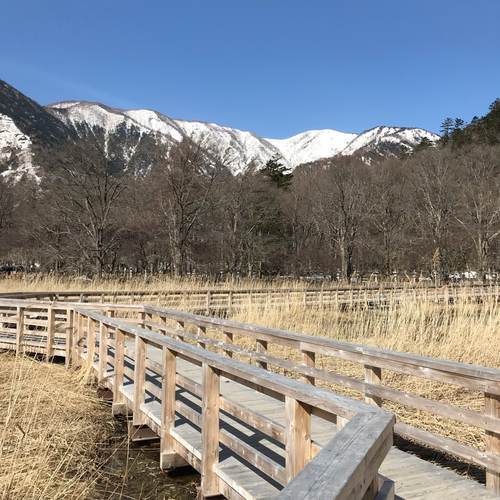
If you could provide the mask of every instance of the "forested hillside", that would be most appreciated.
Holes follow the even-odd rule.
[[[73,273],[112,273],[130,270],[137,272],[205,273],[213,276],[232,275],[325,275],[349,278],[355,273],[420,273],[446,276],[454,271],[475,270],[485,275],[498,270],[500,253],[500,101],[493,102],[488,113],[466,125],[459,119],[443,121],[443,136],[437,145],[424,139],[413,152],[367,163],[362,154],[327,159],[290,169],[276,156],[263,167],[251,165],[238,175],[232,175],[223,155],[186,138],[175,144],[144,143],[153,166],[141,175],[116,169],[116,159],[106,154],[104,139],[89,133],[84,139],[57,144],[39,153],[48,173],[38,182],[28,175],[15,181],[4,178],[0,181],[0,251],[3,264]]]

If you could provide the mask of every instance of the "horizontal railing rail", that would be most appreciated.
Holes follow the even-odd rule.
[[[231,311],[235,308],[254,306],[275,306],[296,304],[307,306],[335,306],[339,307],[350,306],[374,306],[395,303],[408,299],[450,303],[474,300],[483,300],[489,297],[500,298],[500,289],[497,285],[436,287],[432,286],[384,286],[378,287],[341,287],[242,289],[233,289],[221,288],[217,289],[185,290],[88,291],[70,291],[12,292],[0,294],[0,298],[46,300],[57,302],[66,301],[72,302],[107,303],[153,303],[164,306],[205,312],[209,314],[218,310]]]
[[[255,362],[261,367],[279,369],[301,377],[311,383],[320,381],[355,391],[368,402],[379,407],[384,401],[432,414],[442,418],[449,419],[481,429],[485,432],[484,450],[460,443],[450,438],[400,422],[396,423],[395,430],[398,434],[486,469],[487,485],[496,491],[500,474],[500,369],[432,358],[361,345],[255,325],[244,324],[230,320],[193,314],[146,305],[144,311],[148,320],[144,324],[167,335],[198,344],[226,354]],[[482,412],[423,397],[417,394],[385,385],[383,381],[382,370],[459,387],[468,390],[483,393],[484,407]],[[316,356],[338,359],[361,365],[365,375],[363,380],[317,366]],[[296,352],[300,357],[299,362],[291,359],[290,352]],[[286,349],[268,352],[273,344]],[[172,321],[176,328],[167,325],[165,321]],[[244,340],[243,345],[236,343],[238,337]],[[216,339],[211,333],[219,333]],[[196,331],[189,332],[190,327]]]
[[[151,305],[142,305],[107,303],[85,303],[60,301],[44,302],[39,295],[28,299],[0,297],[0,347],[66,357],[67,362],[86,356],[86,345],[68,333],[79,329],[75,316],[80,317],[84,314],[106,317],[103,328],[109,328],[112,349],[114,332],[124,328],[145,330],[171,340],[200,347],[203,353],[210,350],[227,360],[234,358],[244,362],[246,369],[253,369],[250,363],[273,374],[280,371],[296,377],[310,385],[320,383],[354,392],[367,403],[376,408],[388,403],[392,404],[407,410],[426,412],[439,418],[452,420],[484,431],[484,449],[461,443],[443,435],[399,421],[393,427],[397,434],[485,469],[488,488],[500,495],[500,369],[479,366],[421,356],[254,325]],[[483,394],[483,409],[470,409],[393,387],[390,379],[385,382],[384,372],[454,386],[470,392]],[[361,367],[365,377],[358,378],[327,367],[329,359],[350,362]],[[265,429],[284,443],[287,429],[260,416],[258,423],[259,429]],[[243,415],[248,422],[255,421],[257,417],[221,396],[218,408]],[[200,385],[177,374],[176,380],[202,398],[203,392]],[[146,358],[146,369],[161,375],[162,364]],[[96,325],[95,342],[95,360],[99,359],[99,330]],[[101,362],[96,368],[100,381],[105,379],[105,368]],[[477,293],[491,292],[497,294],[494,286]],[[315,454],[319,449],[314,441],[311,446]],[[114,358],[102,355],[108,364]],[[221,442],[230,439],[221,432]],[[294,486],[300,493],[302,486],[296,482]],[[347,417],[338,414],[338,423]],[[60,294],[61,299],[75,296]],[[319,406],[313,414],[322,414]],[[249,452],[240,446],[241,454]],[[187,355],[179,353],[180,360]],[[91,321],[100,322],[93,316]],[[284,472],[278,474],[282,480]]]
[[[341,417],[344,425],[325,447],[325,453],[336,451],[335,474],[323,484],[331,498],[363,498],[373,485],[379,490],[378,468],[392,445],[393,415],[361,402],[318,388],[312,388],[296,380],[243,363],[129,323],[83,308],[75,308],[74,339],[71,343],[90,367],[97,365],[98,373],[112,382],[115,406],[125,404],[125,356],[128,338],[134,341],[133,353],[128,352],[128,357],[133,360],[133,390],[129,404],[136,425],[148,424],[153,428],[157,427],[161,438],[160,448],[164,463],[184,447],[183,456],[188,459],[189,448],[177,434],[173,422],[173,408],[183,410],[183,416],[201,427],[202,451],[198,458],[202,476],[202,491],[205,496],[227,493],[231,485],[219,463],[219,446],[228,446],[243,459],[269,474],[283,488],[281,495],[291,498],[287,485],[296,475],[301,482],[313,480],[319,467],[333,468],[331,462],[324,463],[324,454],[321,450],[315,459],[311,439],[311,415],[334,421]],[[283,402],[286,416],[284,439],[284,465],[279,465],[264,455],[253,450],[244,442],[222,431],[220,424],[221,400],[221,376],[232,381]],[[203,375],[201,389],[201,414],[195,415],[176,403],[176,358],[201,366]],[[160,350],[162,362],[160,397],[162,419],[155,418],[154,412],[148,411],[147,396],[148,347]],[[111,340],[113,352],[112,375],[107,375],[108,355]],[[225,412],[231,406],[225,401]],[[241,411],[233,417],[242,417]],[[367,466],[366,455],[370,458]],[[113,340],[109,335],[113,331]]]

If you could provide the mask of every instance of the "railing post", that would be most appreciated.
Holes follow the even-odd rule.
[[[84,344],[84,336],[83,315],[80,313],[78,313],[77,324],[77,333],[76,337],[75,348],[77,351],[78,366],[82,366],[83,353],[84,349],[83,342]]]
[[[311,411],[310,407],[286,395],[285,401],[286,423],[286,462],[285,466],[286,470],[287,481],[291,481],[303,468],[311,458],[312,454],[311,445]]]
[[[133,412],[133,425],[137,426],[145,424],[145,419],[141,407],[145,400],[145,390],[146,368],[146,342],[140,337],[136,335],[135,340],[134,378],[134,389]]]
[[[72,359],[74,351],[73,347],[74,335],[73,329],[74,315],[74,311],[68,308],[66,311],[66,327],[65,332],[66,330],[65,349],[65,366],[67,367],[71,366],[75,361]]]
[[[16,337],[16,355],[19,355],[21,352],[22,343],[22,339],[24,332],[24,308],[22,307],[17,307],[17,314]]]
[[[108,326],[101,321],[99,324],[99,344],[98,377],[98,382],[102,384],[105,380],[107,371],[107,365],[108,343]]]
[[[52,307],[48,307],[47,314],[47,333],[46,356],[46,361],[49,361],[52,356],[53,352],[53,346],[55,330],[55,312]]]
[[[268,343],[267,341],[259,339],[257,339],[256,342],[256,352],[259,353],[265,354],[267,353]],[[267,362],[257,360],[257,366],[259,367],[267,370],[268,366]]]
[[[225,331],[223,331],[225,342],[225,343],[232,344],[233,344],[234,336],[233,338],[233,333]],[[233,352],[229,350],[224,350],[225,355],[230,358],[234,357],[233,356]]]
[[[208,315],[210,314],[211,302],[211,292],[209,289],[206,294],[206,314]]]
[[[370,384],[377,385],[381,383],[382,374],[381,373],[381,368],[368,365],[364,365],[365,378],[365,382]],[[370,404],[377,406],[382,406],[382,400],[380,397],[367,395],[365,390],[365,401]]]
[[[162,353],[162,362],[163,368],[161,398],[161,421],[160,444],[160,469],[171,469],[177,465],[179,458],[175,450],[175,443],[171,433],[174,427],[175,421],[176,389],[176,356],[174,352],[163,346]]]
[[[500,395],[485,393],[485,406],[484,410],[485,414],[500,419]],[[486,452],[496,458],[500,457],[500,434],[488,431],[486,431]],[[490,470],[486,469],[486,483],[487,489],[491,491],[494,494],[500,496],[500,473],[496,470]]]
[[[113,400],[112,411],[113,415],[127,414],[127,409],[124,396],[122,392],[124,381],[124,352],[125,334],[120,330],[116,328],[115,335],[114,368],[114,375]]]
[[[180,330],[184,330],[184,322],[178,321],[177,320],[177,324],[176,329]],[[179,340],[184,340],[179,336],[178,336],[173,337]]]
[[[87,366],[89,370],[93,367],[94,358],[95,352],[95,342],[96,338],[95,331],[95,324],[93,319],[87,316]]]
[[[206,327],[197,326],[197,336],[205,336],[206,332]],[[202,348],[204,349],[206,348],[206,344],[201,340],[199,341],[197,341],[197,345]]]
[[[315,366],[315,353],[310,351],[301,351],[302,357],[302,362],[305,366],[314,368]],[[301,381],[308,383],[312,385],[315,385],[315,378],[311,376],[305,376],[301,377]]]
[[[201,490],[202,496],[208,497],[220,494],[218,477],[215,470],[219,461],[219,415],[220,393],[220,379],[218,371],[205,362],[202,367],[203,379],[202,420],[202,451]]]

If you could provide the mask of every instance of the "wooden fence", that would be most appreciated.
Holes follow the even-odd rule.
[[[253,325],[150,305],[90,304],[63,302],[44,303],[34,300],[0,299],[0,347],[54,355],[66,356],[67,362],[77,363],[82,359],[95,369],[100,382],[113,386],[116,403],[141,410],[143,391],[156,397],[160,394],[152,385],[151,378],[166,373],[164,363],[155,361],[149,356],[144,360],[145,346],[153,346],[157,350],[173,352],[173,357],[207,366],[203,372],[219,371],[219,375],[274,397],[294,396],[283,388],[290,383],[299,391],[296,401],[311,406],[311,414],[337,421],[340,427],[355,414],[361,414],[367,410],[349,413],[347,403],[362,404],[345,398],[343,407],[321,406],[320,400],[305,400],[307,394],[331,401],[332,393],[312,386],[322,384],[353,390],[376,410],[387,401],[416,412],[421,411],[484,430],[485,436],[484,449],[462,444],[448,437],[400,422],[395,423],[394,430],[397,434],[485,469],[487,487],[500,496],[500,370],[419,356]],[[385,372],[428,380],[482,394],[485,402],[482,410],[472,410],[397,389],[384,382]],[[128,353],[135,370],[149,370],[145,385],[132,385],[139,396],[128,399],[126,394],[116,390],[127,373],[115,368],[114,360],[126,355],[126,338],[133,339],[138,358]],[[269,464],[263,466],[282,485],[287,484],[281,495],[302,491],[301,481],[283,482],[292,478],[289,472],[291,464],[275,469]],[[364,379],[339,374],[327,367],[329,359],[339,359],[362,366]],[[259,418],[245,413],[245,419],[272,433],[286,447],[286,428],[274,427],[262,414]],[[204,388],[178,376],[175,383],[203,399]],[[241,417],[237,406],[221,397],[215,407]],[[235,449],[260,464],[266,462],[235,443]],[[175,447],[178,453],[196,463],[196,455],[192,458],[178,443]],[[151,416],[139,417],[137,421],[143,418],[156,430]],[[327,453],[316,457],[325,467],[329,460],[322,462]],[[230,442],[221,431],[219,443]],[[224,484],[221,492],[226,494],[230,486]],[[270,380],[285,384],[277,388]],[[278,376],[277,371],[285,372],[289,377]],[[312,443],[312,455],[319,449]],[[129,378],[136,381],[128,366]],[[110,348],[115,354],[103,355]],[[190,414],[199,423],[204,420]],[[297,383],[289,376],[301,379]]]
[[[271,493],[284,498],[296,498],[306,487],[310,498],[323,498],[326,491],[329,498],[394,498],[390,481],[378,475],[378,469],[392,445],[394,418],[392,414],[358,401],[347,398],[218,354],[153,330],[147,320],[151,314],[143,308],[111,305],[94,306],[50,304],[1,301],[2,325],[7,325],[8,337],[15,335],[15,343],[6,343],[19,351],[45,352],[47,356],[65,353],[68,364],[82,365],[95,372],[100,383],[113,391],[113,413],[133,414],[133,426],[147,426],[160,437],[160,465],[166,469],[188,463],[201,472],[203,498],[222,494],[228,498],[256,498]],[[252,390],[252,402],[258,394],[282,404],[286,425],[278,425],[256,409],[236,403],[224,396],[220,383],[230,381],[238,386],[237,394],[245,388]],[[313,417],[335,424],[335,431],[322,450],[311,439]],[[259,432],[273,442],[274,453],[262,452],[262,446],[252,446],[239,429],[243,426]],[[199,445],[193,444],[174,422],[178,416],[200,430]],[[201,368],[201,383],[182,375],[179,362]],[[190,394],[191,400],[185,400],[179,393]],[[227,425],[228,419],[239,423]],[[64,337],[64,345],[56,339]]]
[[[9,298],[41,300],[60,302],[91,303],[140,304],[149,303],[166,307],[199,312],[203,311],[208,314],[220,311],[231,311],[240,307],[296,305],[325,307],[329,306],[344,307],[367,307],[401,302],[409,299],[445,303],[454,303],[466,301],[479,301],[493,297],[497,299],[500,297],[500,286],[486,286],[414,287],[404,287],[398,286],[374,288],[350,287],[346,288],[336,287],[310,288],[225,289],[175,290],[98,291],[40,292],[14,292],[0,294],[0,297]]]

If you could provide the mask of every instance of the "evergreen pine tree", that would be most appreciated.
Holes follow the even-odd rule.
[[[277,155],[272,157],[260,171],[264,175],[270,179],[278,188],[283,189],[287,189],[292,181],[293,175],[288,167],[284,166],[281,162],[281,158]]]
[[[454,123],[453,119],[451,117],[447,117],[442,121],[440,132],[441,130],[442,137],[445,141],[448,139],[453,129]]]

